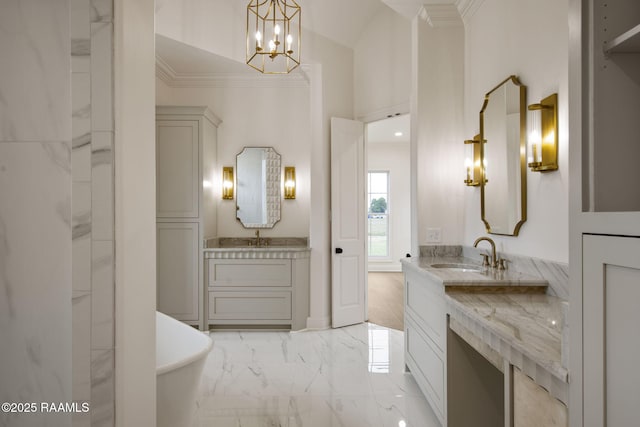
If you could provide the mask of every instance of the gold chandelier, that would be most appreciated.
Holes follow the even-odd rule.
[[[251,0],[247,7],[246,52],[246,64],[265,74],[285,74],[290,72],[300,64],[301,7],[293,0]]]

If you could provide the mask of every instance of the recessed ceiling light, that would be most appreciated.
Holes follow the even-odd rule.
[[[399,131],[397,133],[396,131],[394,135],[397,137],[399,137],[403,135],[403,133]]]

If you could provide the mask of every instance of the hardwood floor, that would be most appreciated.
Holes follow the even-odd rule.
[[[404,287],[403,274],[394,272],[370,272],[368,275],[368,308],[369,322],[383,326],[399,330],[404,330],[404,304],[403,299]]]

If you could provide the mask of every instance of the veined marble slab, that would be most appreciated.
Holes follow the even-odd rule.
[[[492,287],[505,286],[514,287],[521,286],[534,288],[539,287],[544,289],[549,283],[543,278],[525,274],[516,271],[508,270],[500,270],[489,268],[482,268],[482,271],[457,271],[452,269],[442,268],[433,268],[432,265],[437,264],[466,264],[481,267],[475,260],[458,256],[448,257],[435,257],[406,258],[401,260],[403,267],[418,272],[433,281],[443,284],[445,288],[458,286],[469,287]]]
[[[205,248],[256,248],[252,246],[255,241],[255,236],[250,237],[223,237],[211,239],[206,239],[205,244]],[[264,239],[268,243],[264,246],[259,247],[261,248],[268,247],[276,247],[281,248],[283,247],[308,248],[308,239],[305,237],[268,237],[262,236],[261,239]]]
[[[568,371],[562,364],[562,338],[565,308],[562,300],[554,296],[540,295],[503,294],[499,295],[471,293],[473,294],[448,294],[447,299],[449,316],[460,324],[508,361],[519,368],[537,383],[549,391],[551,395],[565,403],[568,403]]]

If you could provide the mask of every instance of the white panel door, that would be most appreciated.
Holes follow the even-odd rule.
[[[365,229],[364,225],[365,213],[364,160],[364,126],[362,122],[338,118],[331,118],[331,178],[332,260],[332,324],[334,328],[363,322],[365,320],[366,300],[365,294],[366,272]]]
[[[640,358],[640,238],[596,235],[583,235],[583,347],[584,425],[589,427],[640,426],[640,371],[637,366]]]
[[[157,223],[157,310],[183,321],[197,321],[199,317],[199,236],[198,223]]]
[[[199,216],[198,204],[200,187],[199,178],[199,140],[198,121],[175,121],[163,120],[156,123],[156,142],[157,218],[180,218],[184,217],[195,218]]]

